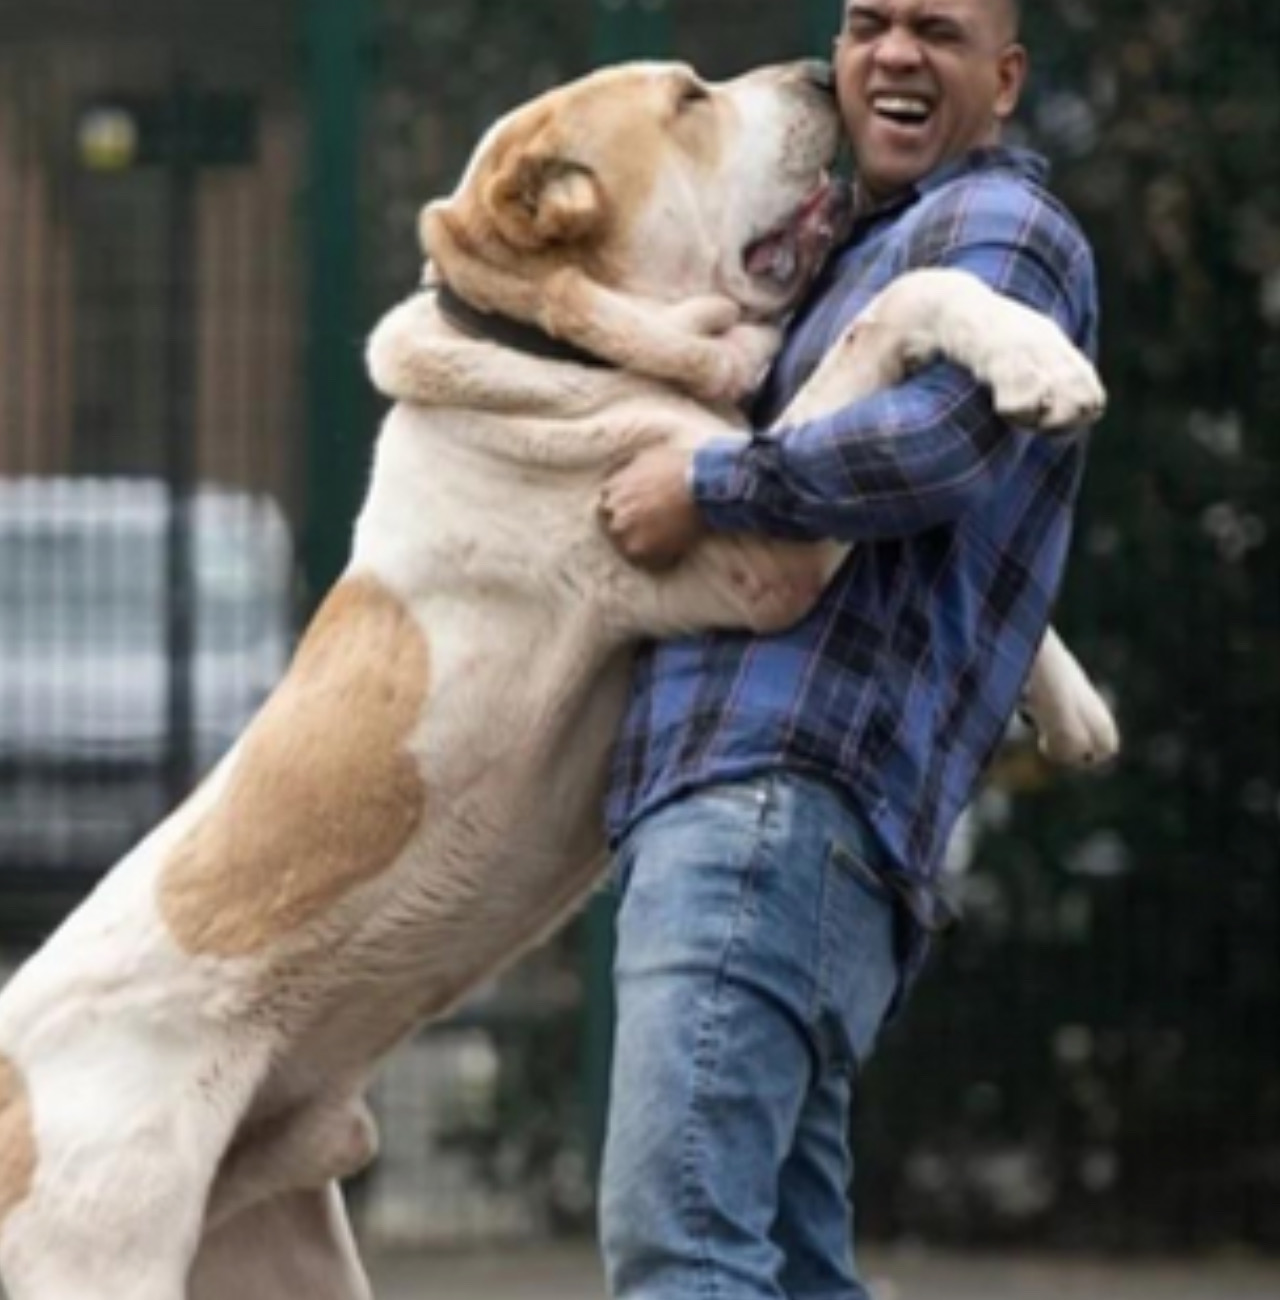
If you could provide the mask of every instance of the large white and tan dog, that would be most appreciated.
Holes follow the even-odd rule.
[[[310,627],[287,678],[212,778],[122,862],[0,997],[0,1268],[12,1300],[346,1300],[369,1295],[334,1183],[370,1159],[375,1137],[360,1097],[378,1060],[423,1018],[439,1014],[554,926],[594,882],[601,859],[600,805],[606,756],[625,694],[628,644],[637,637],[722,624],[774,629],[799,615],[840,558],[838,551],[718,538],[677,570],[655,578],[623,565],[598,531],[594,504],[604,474],[662,429],[690,441],[724,432],[731,406],[755,381],[777,337],[762,324],[792,303],[822,243],[834,199],[822,173],[837,144],[838,119],[821,69],[794,65],[708,88],[684,68],[650,65],[607,71],[520,109],[488,135],[455,195],[423,215],[434,271],[472,311],[424,293],[390,315],[371,343],[374,376],[386,391],[415,398],[387,417],[348,570]],[[960,276],[941,274],[900,282],[817,376],[805,404],[836,403],[893,378],[910,362],[944,350],[991,382],[1002,410],[1040,424],[1072,424],[1095,413],[1102,398],[1093,374],[1051,326]],[[1037,670],[1033,703],[1049,746],[1067,756],[1103,755],[1115,742],[1106,711],[1056,641]],[[477,310],[536,325],[611,364],[530,354],[517,326],[502,343],[475,336]]]

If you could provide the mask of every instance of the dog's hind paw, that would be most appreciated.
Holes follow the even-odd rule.
[[[1051,719],[1038,719],[1040,752],[1055,764],[1073,767],[1093,767],[1105,764],[1116,757],[1121,747],[1120,732],[1113,713],[1099,694],[1090,687],[1074,693],[1067,707],[1055,712]]]

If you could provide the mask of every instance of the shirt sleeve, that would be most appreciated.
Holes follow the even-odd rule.
[[[691,471],[691,492],[709,526],[720,531],[746,531],[799,539],[831,538],[851,542],[910,536],[957,520],[989,498],[1015,469],[1033,435],[998,418],[988,389],[956,365],[938,360],[902,383],[814,421],[756,435],[747,443],[717,439],[697,451]],[[959,268],[980,277],[988,286],[1054,318],[1080,346],[1093,346],[1093,258],[1076,228],[1041,202],[1011,212],[1007,206],[982,218],[981,203],[973,205],[965,222],[950,221],[942,238],[935,227],[912,242],[929,250],[928,258],[908,259],[910,264]]]

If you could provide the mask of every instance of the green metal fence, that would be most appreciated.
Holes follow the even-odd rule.
[[[302,269],[295,255],[295,206],[305,167],[295,145],[303,123],[296,76],[296,9],[290,0],[230,4],[218,15],[188,0],[104,4],[67,0],[35,5],[0,1],[0,724],[0,940],[28,939],[44,929],[170,806],[233,740],[286,663],[294,627],[294,564],[300,518]]]

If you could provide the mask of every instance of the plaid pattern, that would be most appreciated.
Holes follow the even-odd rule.
[[[1043,438],[1009,426],[995,416],[988,392],[955,367],[939,361],[892,390],[781,434],[757,434],[748,447],[725,441],[700,450],[694,468],[694,493],[712,527],[797,538],[834,537],[858,544],[816,610],[798,627],[769,638],[717,633],[647,647],[640,656],[630,709],[615,755],[608,820],[615,840],[645,813],[693,788],[780,768],[814,774],[843,788],[875,830],[908,895],[928,907],[947,838],[1005,729],[1044,629],[1068,549],[1072,506],[1084,464],[1084,437]],[[794,326],[754,411],[757,428],[768,427],[844,328],[891,279],[916,266],[965,268],[996,289],[1054,317],[1076,343],[1093,352],[1096,328],[1096,291],[1091,254],[1076,224],[1043,188],[1045,164],[1026,152],[985,148],[941,170],[892,207],[864,217],[831,262]]]

